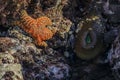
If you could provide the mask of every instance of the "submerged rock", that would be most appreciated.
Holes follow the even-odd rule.
[[[49,80],[53,80],[58,79],[56,80],[61,80],[69,78],[70,74],[69,75],[70,69],[70,68],[66,62],[66,61],[62,55],[58,51],[54,50],[51,48],[44,49],[38,48],[33,44],[29,42],[23,41],[19,41],[18,39],[14,38],[4,37],[0,37],[0,50],[1,48],[0,55],[0,79],[5,79],[22,80],[45,80],[45,79]]]
[[[10,79],[15,80],[23,80],[23,77],[21,69],[22,71],[22,67],[20,63],[14,58],[12,54],[14,54],[14,51],[15,53],[18,45],[19,47],[19,41],[16,39],[14,39],[6,37],[0,37],[0,79],[3,80],[8,80],[6,79],[12,80]]]
[[[115,24],[120,22],[120,13],[119,15],[120,11],[120,1],[119,0],[113,1],[115,0],[106,0],[106,2],[103,1],[105,0],[103,0],[102,5],[103,3],[103,13],[106,18],[110,24],[112,24],[110,23]]]
[[[22,72],[21,71],[22,69],[21,64],[0,64],[0,79],[3,80],[23,80]]]
[[[120,80],[120,36],[118,36],[113,43],[111,48],[109,52],[108,53],[108,58],[111,68],[113,72],[113,74],[116,79],[116,80]]]

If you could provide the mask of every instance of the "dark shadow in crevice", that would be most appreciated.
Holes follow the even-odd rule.
[[[6,27],[2,25],[0,25],[0,32],[3,32],[8,30],[9,28],[10,27]],[[4,25],[5,25],[5,24],[4,23]]]
[[[67,6],[66,4],[63,8],[63,16],[71,20],[71,21],[76,23],[77,22],[81,19],[80,18],[84,17],[89,11],[90,6],[92,1],[90,0],[76,0],[72,1],[74,0],[69,0]]]

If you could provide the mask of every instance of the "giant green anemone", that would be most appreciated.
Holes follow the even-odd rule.
[[[105,45],[103,43],[103,36],[102,38],[103,34],[100,32],[99,31],[101,30],[98,30],[98,28],[100,29],[102,30],[103,30],[102,27],[100,22],[97,22],[100,20],[96,19],[98,18],[94,19],[95,16],[93,17],[92,18],[87,20],[87,19],[83,22],[81,26],[80,27],[81,21],[78,25],[78,26],[80,29],[77,34],[76,37],[75,43],[75,47],[74,49],[77,56],[82,59],[87,60],[95,58],[95,57],[101,53],[103,53],[105,49]],[[99,28],[99,27],[101,27],[101,28]]]

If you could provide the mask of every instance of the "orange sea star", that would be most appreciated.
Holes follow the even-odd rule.
[[[19,26],[32,36],[35,40],[35,44],[37,45],[46,47],[47,46],[46,42],[43,41],[50,39],[50,37],[51,39],[53,35],[54,35],[56,31],[56,29],[51,30],[45,27],[48,25],[52,25],[52,21],[47,17],[45,16],[35,19],[34,19],[28,15],[26,11],[24,10],[21,11],[21,17],[20,15],[21,20],[19,22]]]

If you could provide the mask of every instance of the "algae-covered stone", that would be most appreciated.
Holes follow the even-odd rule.
[[[0,79],[2,80],[6,80],[6,78],[14,80],[23,80],[22,72],[21,71],[22,69],[20,64],[0,64]],[[13,74],[10,74],[11,73]]]

